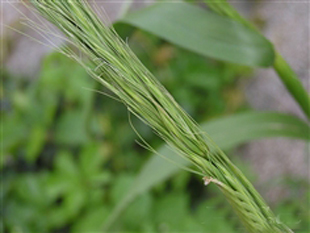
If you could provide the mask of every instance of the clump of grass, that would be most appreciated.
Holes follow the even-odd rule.
[[[151,127],[162,139],[196,167],[198,173],[204,177],[205,183],[213,182],[221,189],[249,232],[291,232],[291,230],[279,221],[275,217],[253,186],[206,134],[202,133],[196,122],[183,110],[169,93],[145,67],[116,32],[102,23],[87,3],[83,1],[59,0],[32,0],[31,2],[41,14],[60,29],[68,38],[69,42],[85,54],[93,65],[91,68],[71,47],[66,47],[63,52],[84,66],[91,76],[113,92],[127,107],[129,111]],[[50,31],[35,25],[37,30],[48,34]]]

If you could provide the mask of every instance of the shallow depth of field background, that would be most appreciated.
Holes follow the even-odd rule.
[[[5,203],[1,211],[5,232],[12,233],[27,232],[101,232],[105,220],[128,191],[134,178],[152,154],[137,144],[138,137],[130,125],[127,110],[122,104],[97,92],[102,90],[101,86],[89,77],[79,65],[65,57],[18,34],[6,29],[1,33],[2,53],[1,122],[3,126],[1,161],[2,181],[1,196]],[[175,46],[153,35],[126,25],[116,24],[116,30],[125,40],[128,36],[128,44],[141,60],[171,93],[184,109],[199,123],[252,109],[286,112],[302,118],[302,114],[271,69],[256,69],[223,62],[200,56]],[[114,223],[110,232],[206,232],[231,233],[244,231],[237,218],[224,198],[214,185],[204,187],[201,178],[181,169],[177,174],[138,197]],[[265,139],[230,150],[226,153],[254,184],[281,220],[297,232],[309,232],[309,154],[304,141],[281,139]],[[288,60],[309,90],[309,26],[305,25],[309,18],[309,3],[280,3],[275,2],[249,3],[245,1],[234,5],[245,15],[257,24]],[[162,145],[162,141],[146,126],[131,115],[132,123],[146,141],[156,149]],[[4,23],[27,32],[20,23],[20,16],[8,3],[4,3]],[[121,3],[102,3],[111,19],[117,18]],[[132,10],[151,3],[133,3]],[[159,167],[153,174],[162,172]],[[61,40],[54,43],[61,45]]]

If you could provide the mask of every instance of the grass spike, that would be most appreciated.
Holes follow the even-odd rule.
[[[138,59],[128,46],[117,34],[114,30],[105,25],[93,11],[86,1],[78,0],[30,0],[34,7],[47,19],[58,27],[78,49],[82,51],[89,59],[93,66],[92,67],[71,50],[65,50],[68,56],[73,58],[83,66],[91,76],[113,92],[127,107],[130,112],[137,116],[154,130],[163,140],[180,154],[193,163],[202,174],[219,187],[249,232],[258,233],[268,233],[293,232],[287,227],[278,221],[262,198],[251,184],[241,172],[226,156],[207,135],[202,132],[196,122],[183,110],[169,93]]]

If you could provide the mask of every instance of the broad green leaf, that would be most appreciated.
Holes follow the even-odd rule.
[[[226,117],[225,117],[211,121],[201,125],[202,129],[208,133],[214,141],[223,151],[237,146],[243,143],[256,139],[271,137],[283,137],[306,140],[310,140],[310,130],[309,125],[300,119],[293,116],[277,113],[269,113],[249,112]],[[140,172],[136,177],[131,187],[123,198],[111,213],[105,224],[105,229],[108,229],[118,217],[135,198],[142,193],[148,191],[154,186],[166,180],[178,171],[182,167],[189,166],[188,162],[165,145],[158,150],[158,154],[163,156],[154,155],[147,161]],[[172,162],[167,162],[166,160],[170,160]]]
[[[274,58],[274,52],[271,43],[261,35],[255,31],[250,29],[243,25],[228,18],[187,3],[158,3],[138,11],[124,16],[119,21],[139,28],[149,32],[174,44],[202,55],[225,61],[252,66],[269,66],[273,64]]]

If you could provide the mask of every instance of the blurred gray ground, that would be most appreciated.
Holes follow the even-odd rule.
[[[265,22],[263,29],[263,33],[271,40],[297,73],[308,91],[310,89],[309,70],[310,45],[309,41],[310,27],[310,3],[305,1],[264,1],[231,1],[246,17],[254,19],[259,19]],[[308,158],[309,150],[306,150],[305,143],[298,141],[283,139],[267,139],[251,143],[243,147],[240,151],[244,160],[249,161],[253,169],[259,176],[258,187],[269,180],[276,178],[278,180],[287,175],[291,175],[310,178],[309,168],[310,167]],[[277,111],[284,112],[303,117],[303,114],[286,90],[275,73],[272,69],[257,69],[255,76],[250,80],[244,89],[247,99],[251,106],[255,109],[263,111]],[[0,49],[5,56],[4,64],[14,74],[22,74],[30,77],[35,77],[40,66],[40,62],[43,56],[52,49],[42,46],[26,37],[20,35],[10,30],[4,28],[4,35],[6,47]],[[1,0],[4,6],[1,13],[4,19],[4,23],[23,31],[27,30],[20,24],[21,16],[12,6],[23,12],[29,17],[34,17],[25,8],[13,1],[9,4],[7,0]],[[99,6],[104,8],[106,13],[111,20],[115,20],[128,7],[120,1],[98,1]],[[286,188],[280,185],[263,194],[268,200],[274,200],[280,196],[284,197],[287,193]],[[134,1],[132,8],[142,7],[155,1]],[[62,44],[62,40],[54,38],[53,43],[56,45]],[[38,36],[33,32],[28,30],[27,33],[34,37]]]
[[[261,19],[266,23],[263,29],[264,35],[273,42],[276,48],[292,66],[308,91],[310,90],[310,31],[310,2],[302,1],[263,1],[256,4],[250,4],[246,7],[240,3],[236,4],[236,7],[247,11],[248,15]],[[287,175],[294,175],[294,177],[305,177],[310,178],[309,149],[303,141],[280,139],[267,139],[254,142],[251,143],[241,149],[242,157],[250,163],[254,170],[259,176],[259,185],[267,182],[271,179],[276,180],[280,180]],[[299,116],[305,118],[299,107],[288,93],[275,72],[271,69],[257,69],[254,78],[251,79],[244,89],[247,99],[251,106],[255,109],[263,111],[277,111]],[[275,189],[271,189],[264,194],[270,200],[275,200],[280,197],[286,197],[288,190],[284,187],[278,184]]]

